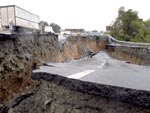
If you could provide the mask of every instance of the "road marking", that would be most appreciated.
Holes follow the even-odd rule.
[[[85,71],[74,74],[73,74],[69,76],[67,77],[69,78],[78,79],[93,72],[96,70],[85,70]]]
[[[100,66],[97,67],[99,68],[103,68],[106,63],[106,60],[103,60]]]

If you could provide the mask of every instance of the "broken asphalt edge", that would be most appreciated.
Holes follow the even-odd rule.
[[[150,91],[140,90],[133,89],[121,87],[107,85],[103,84],[99,84],[85,81],[78,80],[76,79],[72,79],[62,76],[56,74],[52,74],[43,72],[34,72],[31,74],[31,78],[34,80],[42,81],[41,80],[48,82],[52,82],[58,85],[61,85],[70,89],[71,90],[73,90],[89,94],[100,96],[106,98],[108,98],[115,99],[115,100],[130,104],[135,105],[142,106],[140,107],[150,108]]]

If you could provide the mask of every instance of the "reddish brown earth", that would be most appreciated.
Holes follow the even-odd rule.
[[[92,51],[99,51],[104,48],[104,42],[99,41],[95,41],[94,39],[78,37],[70,37],[69,42],[72,48],[68,48],[65,43],[64,48],[64,52],[62,53],[61,54],[58,42],[53,40],[54,37],[41,37],[37,40],[36,40],[32,37],[25,37],[27,38],[23,38],[15,40],[0,40],[0,92],[0,104],[6,102],[7,102],[16,96],[22,94],[29,92],[34,89],[34,87],[37,83],[32,81],[30,77],[30,75],[33,69],[37,68],[44,63],[49,62],[65,62],[69,60],[78,59],[88,54],[85,51],[86,47],[87,48]]]

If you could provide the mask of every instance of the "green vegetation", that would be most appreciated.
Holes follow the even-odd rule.
[[[110,33],[112,36],[120,40],[128,41],[139,42],[148,42],[146,43],[150,42],[150,20],[144,21],[138,17],[138,12],[134,11],[130,9],[126,11],[122,11],[117,18],[113,24],[112,29]]]

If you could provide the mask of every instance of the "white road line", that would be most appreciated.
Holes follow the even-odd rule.
[[[93,72],[95,72],[95,70],[85,70],[85,71],[74,74],[73,74],[67,77],[69,78],[78,79]]]
[[[106,63],[106,60],[105,60],[103,61],[102,62],[100,66],[97,67],[99,68],[103,68]]]

